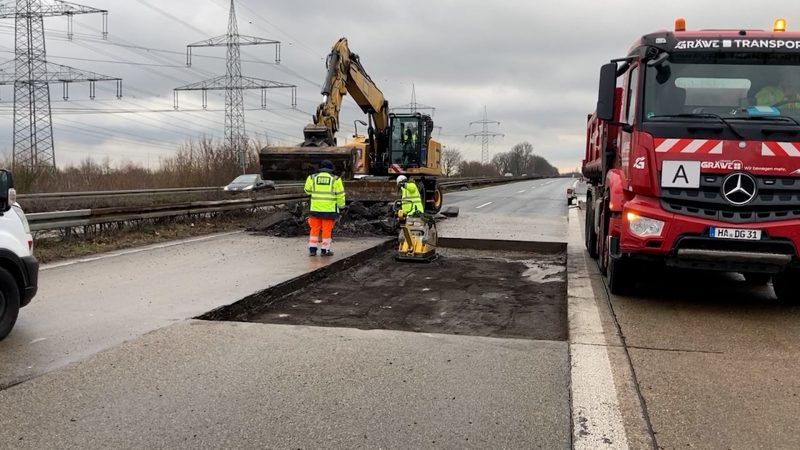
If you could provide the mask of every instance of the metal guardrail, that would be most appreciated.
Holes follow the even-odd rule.
[[[30,213],[26,215],[32,231],[42,231],[128,221],[180,216],[194,214],[200,214],[296,203],[306,201],[308,196],[301,194],[276,194],[261,198],[187,202],[163,205],[101,208],[34,213]],[[477,185],[496,184],[535,178],[533,177],[516,178],[508,177],[484,177],[447,181],[439,183],[441,187],[448,188]],[[108,191],[116,194],[124,191]],[[298,187],[297,183],[291,187]],[[280,186],[291,186],[287,184]],[[203,188],[193,188],[198,190]]]
[[[191,202],[156,206],[88,209],[37,213],[26,214],[31,231],[41,231],[137,220],[219,212],[301,202],[306,200],[307,196],[303,194],[289,194],[285,195],[277,195],[259,199],[245,199]]]
[[[152,189],[100,191],[66,192],[23,194],[18,194],[17,198],[22,201],[27,200],[56,200],[87,199],[105,197],[128,197],[185,194],[196,194],[218,192],[222,191],[222,187],[192,187],[190,188],[174,188]],[[302,183],[275,184],[275,190],[283,190],[301,187]]]

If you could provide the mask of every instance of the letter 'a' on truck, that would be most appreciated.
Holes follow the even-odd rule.
[[[772,30],[687,30],[684,19],[677,19],[674,31],[661,31],[645,35],[632,46],[628,54],[601,67],[597,110],[588,117],[586,154],[581,171],[590,182],[586,200],[586,247],[608,277],[609,289],[617,295],[629,292],[643,266],[658,270],[659,265],[741,273],[747,282],[765,284],[771,279],[779,301],[800,301],[800,57],[800,33],[787,31],[784,19],[777,20]]]

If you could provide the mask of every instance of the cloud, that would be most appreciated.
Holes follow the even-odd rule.
[[[572,0],[531,2],[454,0],[387,2],[362,0],[283,2],[241,0],[236,2],[240,33],[281,40],[281,66],[273,64],[273,47],[242,47],[243,74],[297,85],[298,109],[291,110],[289,92],[269,91],[268,111],[260,110],[260,92],[247,92],[247,132],[285,145],[299,142],[303,129],[320,100],[319,87],[325,74],[324,59],[334,41],[344,35],[392,106],[410,103],[412,85],[416,87],[417,102],[436,107],[434,118],[445,144],[462,149],[469,159],[480,158],[480,143],[465,139],[463,135],[477,130],[468,123],[482,119],[484,105],[491,120],[502,122],[495,130],[506,135],[491,142],[492,153],[505,151],[518,142],[531,141],[537,152],[562,169],[573,169],[583,157],[585,116],[594,108],[599,65],[624,54],[641,34],[671,27],[674,17],[686,17],[689,28],[768,28],[776,17],[787,17],[790,29],[800,27],[800,18],[789,15],[797,9],[787,0],[757,4],[740,0],[718,3],[682,0],[658,4],[658,14],[653,14],[653,3],[630,0],[591,2]],[[186,44],[226,33],[229,3],[225,0],[170,0],[89,0],[80,3],[109,10],[110,39],[99,39],[100,16],[74,16],[76,36],[72,42],[65,40],[65,18],[46,18],[47,48],[51,61],[124,78],[124,99],[114,100],[113,84],[98,83],[97,100],[87,100],[88,86],[71,85],[69,102],[60,101],[61,86],[52,86],[57,161],[66,163],[97,155],[151,163],[189,139],[208,136],[220,139],[224,131],[224,98],[221,92],[209,93],[208,111],[202,111],[200,92],[181,92],[179,112],[173,110],[173,88],[225,73],[225,48],[195,49],[192,68],[185,67]],[[12,89],[6,85],[0,89],[0,149],[12,147]],[[0,24],[0,54],[13,58],[13,19]],[[342,113],[343,134],[351,134],[353,121],[364,116],[350,98]]]

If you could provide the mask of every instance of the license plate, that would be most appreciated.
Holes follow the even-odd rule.
[[[761,240],[761,230],[738,229],[730,228],[724,228],[710,227],[710,237],[715,238],[746,240]]]

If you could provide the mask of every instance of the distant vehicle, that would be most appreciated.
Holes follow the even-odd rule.
[[[228,185],[223,187],[223,191],[233,192],[266,190],[264,189],[274,190],[275,186],[274,182],[270,180],[263,180],[259,174],[245,174],[237,177]]]
[[[572,203],[577,203],[577,187],[578,181],[575,181],[571,186],[567,188],[567,202],[568,206],[574,204]]]
[[[13,187],[13,181],[11,173],[6,170],[0,170],[0,340],[4,339],[11,331],[18,317],[19,309],[29,304],[37,292],[39,264],[33,254],[33,240],[27,220],[21,207],[16,202],[16,193]]]

